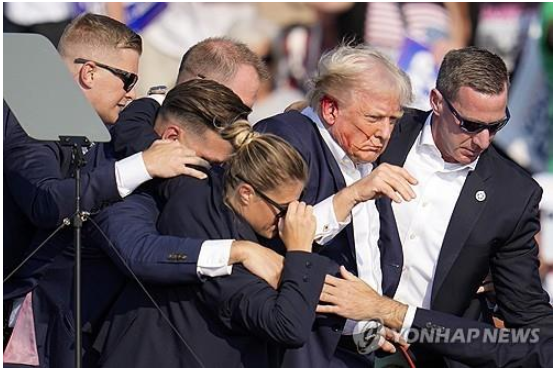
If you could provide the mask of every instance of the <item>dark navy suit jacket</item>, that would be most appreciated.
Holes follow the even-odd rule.
[[[537,326],[543,329],[551,329],[553,310],[547,294],[542,287],[538,271],[538,246],[534,238],[539,230],[539,215],[538,204],[541,198],[542,190],[532,178],[513,162],[500,156],[491,145],[480,157],[475,170],[467,176],[451,217],[442,245],[432,286],[431,309],[476,320],[476,315],[471,305],[479,286],[490,270],[495,287],[499,311],[507,326],[516,328]],[[386,150],[379,160],[402,167],[409,152],[420,132],[429,113],[416,110],[408,110],[395,130]],[[443,363],[438,356],[432,357],[428,351],[420,354],[426,362]],[[476,199],[477,191],[484,191],[488,197],[482,203]],[[391,255],[402,255],[402,247],[393,244],[390,249],[400,251]],[[410,348],[418,351],[418,345]]]
[[[72,214],[74,209],[74,180],[70,178],[72,172],[71,151],[55,143],[35,141],[27,136],[13,115],[9,113],[6,126],[4,155],[4,181],[12,201],[4,210],[5,218],[20,216],[18,229],[6,231],[5,239],[15,244],[4,247],[11,257],[17,257],[18,262],[48,236],[61,221]],[[60,232],[25,264],[4,286],[4,299],[15,299],[33,290],[33,306],[40,366],[73,366],[74,319],[73,314],[73,236],[71,227]],[[96,144],[84,155],[87,163],[82,172],[82,209],[94,212],[100,209],[105,203],[120,199],[115,182],[114,162],[108,148],[102,144]],[[111,301],[109,295],[101,289],[116,286],[114,267],[101,262],[96,254],[90,250],[84,229],[83,258],[90,260],[91,264],[83,268],[83,288],[90,286],[94,290],[86,291],[83,300],[83,318],[85,323],[97,316],[93,305]],[[27,242],[17,237],[27,236]]]
[[[526,342],[507,342],[508,338],[499,337],[497,342],[487,341],[486,332],[494,332],[495,328],[487,324],[431,310],[418,309],[413,322],[413,330],[428,332],[428,335],[447,338],[451,342],[421,342],[420,347],[424,350],[444,356],[473,367],[553,367],[553,338],[552,333],[539,331]],[[513,329],[509,331],[524,331],[531,332],[531,329]],[[474,332],[474,336],[468,343],[468,336]],[[456,337],[458,331],[464,338]]]
[[[181,334],[182,339],[165,323],[156,309],[133,283],[128,286],[117,302],[97,342],[97,347],[101,353],[100,365],[105,366],[190,366],[278,366],[287,365],[285,361],[299,361],[298,357],[289,356],[289,347],[293,354],[306,354],[304,346],[310,338],[311,329],[316,316],[315,311],[326,272],[336,273],[337,266],[324,257],[306,252],[291,252],[286,255],[285,265],[279,290],[275,291],[265,282],[238,265],[234,266],[232,276],[210,279],[199,285],[177,286],[148,286],[149,290],[161,308]],[[205,239],[239,239],[257,241],[256,235],[243,219],[223,204],[222,170],[213,169],[208,180],[199,180],[187,177],[179,177],[157,185],[161,201],[165,206],[158,222],[161,233]],[[310,360],[301,360],[303,366]],[[178,254],[173,260],[180,261]]]
[[[109,145],[95,144],[85,155],[87,163],[82,172],[82,209],[92,212],[93,217],[113,243],[115,250],[91,223],[85,223],[83,231],[83,296],[82,300],[84,335],[84,348],[96,330],[95,324],[102,318],[130,274],[126,264],[142,279],[154,282],[197,282],[196,265],[202,240],[186,239],[159,235],[155,226],[158,210],[154,203],[142,200],[135,205],[116,203],[113,210],[105,207],[111,202],[121,200],[116,186],[113,153]],[[5,195],[14,196],[4,207],[5,222],[14,216],[14,228],[4,232],[5,256],[13,257],[11,266],[15,265],[23,256],[42,241],[62,219],[73,214],[74,180],[69,178],[72,170],[70,150],[55,143],[34,141],[27,136],[10,111],[4,105],[4,169]],[[4,299],[18,298],[34,289],[33,298],[38,349],[41,366],[69,367],[74,365],[73,348],[74,333],[73,310],[73,238],[71,228],[66,228],[36,254],[4,287]],[[142,104],[142,100],[136,104],[131,104],[122,114],[118,123],[137,120],[152,123],[159,105]],[[169,259],[176,252],[187,253],[188,259],[179,265]]]
[[[328,147],[321,136],[316,124],[304,115],[296,111],[292,111],[263,120],[255,125],[255,131],[274,134],[284,139],[297,149],[309,166],[309,179],[304,193],[303,200],[312,205],[319,203],[345,187],[345,180],[337,163]],[[384,294],[392,296],[399,282],[402,265],[402,256],[400,242],[389,199],[378,199],[376,203],[380,216],[380,238],[379,245],[381,257],[382,273],[382,288]],[[353,226],[350,224],[329,243],[320,250],[320,254],[329,257],[339,264],[344,265],[353,273],[357,273]]]

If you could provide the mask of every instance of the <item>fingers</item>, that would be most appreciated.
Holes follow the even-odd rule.
[[[405,168],[398,167],[398,170],[401,174],[407,181],[413,185],[417,185],[418,184],[418,180],[411,175]]]
[[[383,337],[380,337],[378,344],[383,351],[387,352],[392,353],[392,354],[396,352],[396,349],[394,345],[388,341]]]
[[[288,206],[288,208],[286,216],[295,216],[298,212],[299,204],[301,203],[294,201],[296,202],[291,202]]]
[[[340,272],[343,278],[350,281],[358,281],[359,279],[354,275],[350,272],[342,265],[340,268]]]
[[[183,163],[187,165],[194,165],[202,167],[207,169],[210,168],[210,163],[204,159],[196,156],[185,156],[183,159]]]
[[[337,313],[338,309],[337,310],[337,306],[331,305],[317,305],[316,312],[319,313]]]
[[[333,302],[333,298],[337,296],[341,295],[341,290],[336,287],[331,286],[326,284],[324,284],[324,286],[322,290],[322,293],[325,293],[327,297],[328,300],[331,300],[325,302]]]
[[[398,168],[388,176],[391,176],[390,184],[395,191],[400,194],[405,201],[409,201],[417,197],[415,193],[410,185],[409,181],[404,177],[402,171],[401,173],[402,168]]]
[[[341,285],[344,280],[342,279],[340,279],[330,275],[326,275],[325,280],[325,284],[336,287],[340,285]]]
[[[402,202],[401,198],[407,201],[409,201],[417,197],[411,186],[416,180],[403,168],[386,164],[382,164],[376,170],[376,176],[378,180],[378,188],[380,192],[398,203]],[[379,180],[383,181],[380,184]]]
[[[183,167],[182,174],[202,180],[207,178],[208,177],[206,173],[193,169],[194,168]]]

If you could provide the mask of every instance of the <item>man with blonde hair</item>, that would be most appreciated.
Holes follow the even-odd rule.
[[[373,200],[380,197],[389,198],[398,203],[411,200],[415,196],[410,186],[417,182],[402,168],[384,164],[374,169],[373,164],[386,148],[394,127],[403,114],[403,108],[411,101],[411,87],[407,76],[386,57],[368,46],[341,45],[322,57],[309,95],[310,106],[301,112],[291,111],[259,122],[254,128],[259,131],[273,133],[289,141],[303,156],[309,165],[310,175],[303,200],[309,204],[316,204],[317,227],[316,242],[324,246],[320,252],[356,274],[381,294],[383,280],[385,292],[391,279],[388,270],[382,274],[379,261],[387,258],[387,254],[378,243],[381,228],[384,233],[383,238],[393,239],[394,221],[387,217],[391,215],[391,205],[383,200],[380,206]],[[334,319],[328,323],[334,340],[327,340],[328,353],[318,356],[320,366],[367,366],[372,364],[372,357],[359,354],[353,341],[353,335],[374,328],[373,324]]]

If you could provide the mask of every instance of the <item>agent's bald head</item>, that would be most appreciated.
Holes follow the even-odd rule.
[[[209,38],[200,42],[189,49],[182,59],[177,80],[177,84],[193,79],[200,78],[213,80],[232,89],[250,108],[254,103],[261,81],[269,78],[269,74],[264,64],[257,55],[244,44],[225,38],[220,37],[216,38]]]

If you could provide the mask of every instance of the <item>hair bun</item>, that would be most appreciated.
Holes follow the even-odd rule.
[[[258,133],[255,132],[251,130],[246,130],[240,134],[245,134],[243,139],[239,144],[237,147],[240,148],[247,146],[257,137]]]
[[[223,138],[231,142],[236,150],[238,150],[247,146],[259,135],[258,133],[253,131],[249,123],[245,120],[238,120],[233,123],[222,130],[221,134]]]

